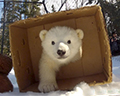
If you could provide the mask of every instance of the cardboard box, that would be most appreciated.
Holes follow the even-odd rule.
[[[21,92],[32,91],[38,91],[37,86],[38,88],[38,80],[39,82],[38,73],[38,64],[41,54],[42,51],[41,42],[39,38],[39,32],[44,29],[48,30],[52,27],[59,25],[60,26],[67,26],[71,27],[75,29],[79,28],[83,30],[85,35],[84,34],[83,45],[83,55],[82,59],[73,63],[63,66],[57,74],[57,81],[58,85],[61,90],[71,90],[76,85],[82,81],[84,81],[90,84],[91,85],[97,85],[109,83],[112,81],[112,71],[111,66],[112,68],[110,48],[108,37],[106,30],[104,19],[101,10],[102,9],[98,6],[93,6],[91,7],[86,7],[74,10],[67,11],[49,14],[40,17],[27,19],[26,20],[22,20],[14,23],[9,26],[10,34],[10,41],[12,56],[15,73],[19,87],[19,88]]]

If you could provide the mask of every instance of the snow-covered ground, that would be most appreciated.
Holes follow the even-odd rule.
[[[15,76],[14,71],[14,70],[11,71],[9,75],[10,76],[8,76],[12,83],[14,87],[14,91],[13,92],[1,93],[0,92],[0,96],[120,96],[120,56],[115,56],[117,57],[112,57],[113,71],[113,82],[111,84],[107,84],[99,86],[95,86],[91,87],[87,84],[84,82],[82,82],[75,87],[73,91],[58,91],[47,93],[40,93],[30,92],[24,93],[20,93],[18,87]]]

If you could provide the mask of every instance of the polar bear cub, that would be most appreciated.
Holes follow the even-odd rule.
[[[46,30],[42,30],[39,34],[39,36],[42,42],[42,45],[43,49],[41,58],[39,62],[39,78],[40,80],[39,85],[38,87],[39,91],[44,92],[48,92],[53,91],[57,89],[58,89],[58,87],[56,81],[56,71],[58,71],[60,67],[64,65],[64,64],[68,64],[69,62],[73,62],[79,59],[82,55],[82,40],[84,36],[84,34],[82,30],[80,29],[75,30],[69,27],[63,26],[57,26],[52,28],[48,31]]]

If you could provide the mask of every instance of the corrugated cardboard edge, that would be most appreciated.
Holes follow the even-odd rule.
[[[84,11],[89,9],[90,10],[94,8],[100,9],[99,8],[101,7],[97,5],[95,5],[93,6],[81,7],[81,8],[69,10],[67,11],[63,11],[51,13],[46,14],[39,17],[33,18],[29,18],[24,20],[20,20],[13,23],[9,25],[10,27],[15,26],[20,24],[24,24],[25,25],[30,21],[35,21],[35,22],[39,20],[42,20],[46,18],[50,17],[54,15],[66,13],[66,14],[70,14],[75,12],[76,10],[76,12],[79,11]]]
[[[108,67],[109,71],[109,72],[110,73],[105,75],[108,76],[108,80],[106,81],[104,81],[100,83],[98,81],[97,84],[95,80],[93,83],[89,83],[90,86],[95,86],[100,85],[107,84],[112,82],[112,58],[111,60],[112,56],[110,48],[109,40],[108,33],[106,25],[105,20],[103,16],[103,14],[101,10],[101,9],[100,5],[98,11],[100,12],[101,16],[101,22],[103,26],[102,25],[102,30],[104,30],[105,40],[106,43],[108,47],[107,48],[107,52],[109,60],[108,59],[109,69]]]

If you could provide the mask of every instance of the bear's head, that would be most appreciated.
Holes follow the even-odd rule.
[[[68,63],[68,62],[73,60],[71,59],[75,59],[77,54],[80,54],[80,50],[82,49],[80,49],[82,46],[82,40],[84,36],[84,35],[83,31],[79,29],[75,30],[71,28],[63,26],[64,27],[60,26],[56,26],[58,27],[54,27],[49,30],[50,31],[44,30],[42,30],[39,35],[40,38],[42,42],[43,51],[52,59],[55,61],[59,62],[60,63]]]

